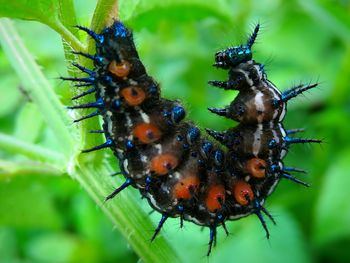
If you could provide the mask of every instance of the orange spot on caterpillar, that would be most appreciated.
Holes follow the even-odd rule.
[[[127,61],[121,61],[123,62],[116,64],[118,63],[114,60],[109,64],[108,68],[109,72],[110,72],[116,76],[122,78],[127,77],[129,73],[131,68],[131,64]]]
[[[123,97],[127,104],[131,106],[135,106],[139,105],[144,101],[146,97],[146,93],[145,92],[142,88],[138,87],[131,86],[123,89],[120,92],[121,96]]]
[[[256,158],[252,158],[246,162],[246,169],[248,173],[252,176],[256,178],[261,178],[265,177],[266,173],[266,161],[262,159]]]
[[[164,175],[168,173],[169,173],[169,171],[175,168],[178,164],[178,158],[171,154],[165,153],[163,154],[158,155],[154,157],[153,157],[150,163],[150,170],[154,172],[159,175]]]
[[[254,194],[252,190],[250,185],[244,181],[238,181],[234,183],[233,188],[233,193],[234,197],[239,204],[243,206],[245,206],[249,204],[253,199],[254,198]]]
[[[149,144],[154,142],[160,139],[161,137],[161,133],[157,126],[154,125],[149,123],[141,123],[137,125],[136,126],[133,130],[133,135],[141,142],[145,144]]]
[[[194,193],[198,190],[200,182],[199,178],[195,175],[192,175],[187,177],[182,179],[183,180],[178,181],[174,187],[174,194],[175,198],[180,199],[186,200],[191,199]]]
[[[220,209],[221,209],[223,202],[224,204],[225,198],[225,190],[224,186],[220,185],[212,185],[214,186],[210,186],[206,199],[206,205],[207,207],[210,212],[214,212]]]

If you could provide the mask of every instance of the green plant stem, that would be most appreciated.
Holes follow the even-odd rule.
[[[91,26],[93,30],[100,32],[105,26],[110,26],[117,18],[118,20],[118,0],[99,0],[96,6],[92,20]]]
[[[86,52],[87,48],[85,45],[81,43],[77,37],[70,31],[59,21],[58,22],[52,25],[50,25],[50,27],[60,34],[63,39],[72,49],[73,50],[79,51]]]
[[[64,156],[61,154],[50,150],[43,147],[32,144],[18,139],[12,136],[0,133],[0,148],[10,153],[23,155],[31,159],[35,160],[39,160],[44,162],[51,163],[64,164]]]
[[[23,175],[42,175],[59,176],[63,174],[63,172],[59,168],[52,165],[46,164],[47,163],[28,161],[14,161],[0,160],[0,175],[10,176]]]
[[[68,159],[76,152],[75,148],[77,136],[72,127],[72,122],[67,115],[67,111],[63,106],[47,80],[36,63],[34,59],[24,45],[20,37],[9,19],[0,19],[0,42],[4,51],[18,75],[21,79],[23,84],[30,94],[33,101],[38,107],[42,113],[47,125],[53,130],[56,137],[66,158]]]
[[[139,206],[139,197],[134,196],[129,189],[121,192],[117,197],[105,203],[103,198],[113,191],[113,186],[121,185],[123,180],[118,179],[116,185],[116,178],[106,176],[112,173],[112,168],[108,165],[101,166],[97,167],[93,165],[84,164],[84,166],[79,167],[74,172],[74,176],[94,200],[113,222],[126,239],[133,249],[140,257],[145,262],[159,263],[170,262],[178,262],[179,258],[174,250],[170,245],[165,238],[159,235],[155,241],[151,244],[150,239],[151,235],[150,231],[154,226],[146,212]]]

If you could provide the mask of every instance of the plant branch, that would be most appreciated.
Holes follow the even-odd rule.
[[[51,163],[64,164],[64,156],[61,154],[50,150],[43,147],[32,144],[18,139],[12,136],[7,135],[0,132],[0,147],[1,149],[13,154],[18,154],[23,155],[31,159],[36,160],[40,160],[44,162]]]
[[[72,122],[67,115],[67,111],[63,106],[54,92],[52,87],[43,74],[32,56],[24,45],[18,33],[9,19],[0,19],[0,42],[4,51],[13,67],[21,79],[24,86],[30,93],[33,101],[38,107],[48,126],[53,130],[65,156],[68,160],[76,151],[76,143],[78,136],[74,131],[72,126]]]
[[[59,176],[63,174],[62,170],[55,166],[40,162],[26,161],[14,161],[0,160],[0,175],[10,176],[23,175],[44,175],[42,174],[53,176]]]
[[[111,166],[107,165],[97,167],[93,165],[86,164],[76,170],[74,175],[83,187],[100,207],[107,215],[126,239],[133,249],[140,257],[145,262],[159,263],[168,262],[178,262],[179,258],[169,242],[161,235],[151,244],[150,240],[151,234],[151,230],[156,228],[148,215],[139,204],[139,194],[135,197],[130,189],[124,190],[116,197],[104,204],[104,198],[114,190],[113,188],[122,184],[123,180],[113,178],[107,175],[113,172]]]

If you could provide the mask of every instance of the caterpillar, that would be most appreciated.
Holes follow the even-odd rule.
[[[268,239],[270,234],[265,221],[265,216],[275,223],[274,219],[264,206],[267,197],[274,191],[280,180],[287,179],[308,187],[308,184],[291,175],[291,172],[305,172],[301,169],[285,166],[283,160],[291,144],[302,143],[320,143],[320,140],[291,137],[303,129],[286,130],[282,123],[287,112],[287,102],[298,95],[317,86],[317,84],[295,86],[283,92],[279,91],[275,85],[267,79],[264,65],[253,60],[252,48],[261,26],[257,25],[245,44],[229,47],[216,53],[214,67],[228,71],[228,79],[224,81],[208,81],[212,86],[227,90],[237,90],[238,94],[230,104],[222,109],[208,108],[210,112],[240,123],[225,131],[217,131],[206,129],[206,134],[190,121],[185,119],[186,111],[179,101],[162,98],[159,84],[149,75],[140,59],[134,43],[132,31],[119,21],[115,21],[112,25],[97,33],[85,27],[76,27],[86,32],[96,43],[96,54],[90,54],[74,51],[73,53],[93,60],[94,67],[90,70],[76,63],[72,64],[88,76],[84,77],[62,77],[63,80],[73,81],[77,87],[88,87],[86,91],[74,97],[74,100],[95,92],[96,101],[67,107],[71,109],[95,108],[94,112],[73,121],[77,122],[96,116],[102,116],[103,122],[102,129],[92,132],[103,133],[106,139],[105,143],[83,151],[85,153],[110,147],[119,163],[125,182],[106,197],[106,201],[112,199],[121,191],[130,186],[137,188],[152,208],[162,215],[151,239],[153,241],[168,218],[179,218],[181,228],[185,220],[209,228],[208,257],[216,240],[217,228],[221,226],[227,234],[226,222],[235,220],[254,214],[260,221]]]

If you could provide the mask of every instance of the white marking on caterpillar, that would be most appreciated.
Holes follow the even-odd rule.
[[[275,139],[278,144],[279,142],[280,141],[275,129],[274,128],[274,123],[271,121],[269,124],[269,129],[270,129],[272,133],[273,139]],[[270,149],[269,151],[269,155],[271,156],[273,151],[273,149]]]
[[[255,105],[256,111],[264,113],[265,111],[265,106],[263,100],[264,95],[261,91],[257,91],[255,98]],[[258,116],[258,122],[261,123],[262,121],[263,116],[264,115],[260,114]]]
[[[160,211],[162,211],[162,210],[157,204],[157,202],[151,194],[147,193],[147,197],[153,206],[156,208]]]
[[[261,143],[262,126],[262,124],[258,124],[257,127],[256,131],[254,133],[254,138],[252,150],[253,150],[253,154],[254,156],[258,156],[259,151],[260,153]]]
[[[98,85],[99,93],[100,97],[104,98],[105,97],[105,93],[106,87],[99,82],[98,81]]]
[[[187,214],[185,216],[186,219],[198,225],[204,225],[204,223],[203,223],[194,217],[191,216]]]
[[[130,174],[129,170],[128,169],[128,161],[126,158],[123,163],[123,167],[126,173],[129,174]]]
[[[125,113],[126,121],[126,123],[127,127],[131,128],[133,126],[132,121],[130,117],[130,114],[129,113]]]
[[[246,212],[248,213],[245,213],[234,215],[229,216],[228,218],[232,220],[238,219],[249,215],[252,213],[250,212]]]
[[[160,144],[155,144],[154,147],[158,150],[158,154],[161,154],[162,152],[162,145]]]
[[[140,158],[140,160],[144,163],[148,163],[148,157],[145,155],[141,155]]]
[[[111,117],[112,117],[112,113],[111,111],[107,111],[106,114],[105,118],[107,123],[107,130],[110,136],[114,135],[113,130],[113,125]]]
[[[177,172],[174,173],[174,178],[177,179],[177,180],[181,178],[181,173]]]
[[[269,86],[269,89],[274,95],[273,99],[278,100],[280,100],[281,96],[281,93],[274,84],[269,81],[270,80],[265,79],[265,83]],[[282,112],[281,110],[280,116],[278,121],[281,122],[283,119],[286,113],[286,105],[287,104],[283,103]],[[278,114],[278,110],[276,109],[273,115],[273,119],[275,120]]]
[[[275,179],[273,184],[271,186],[267,194],[267,196],[271,194],[273,192],[277,185],[279,181],[280,180]]]
[[[254,83],[252,79],[250,79],[246,71],[242,69],[238,69],[233,71],[238,72],[239,72],[243,74],[246,80],[246,82],[247,82],[249,86],[253,86]]]
[[[132,79],[129,79],[129,83],[134,86],[138,85],[138,82]]]
[[[263,77],[263,70],[261,69],[261,65],[259,64],[257,64],[253,66],[255,67],[255,68],[258,73],[259,79],[260,81]]]
[[[140,109],[139,108],[139,113],[142,119],[145,123],[150,123],[150,118],[145,112]]]

